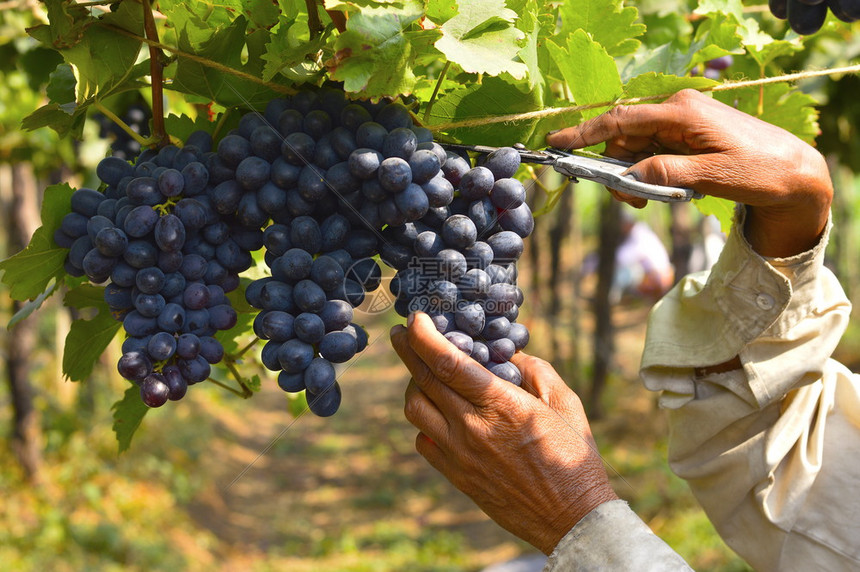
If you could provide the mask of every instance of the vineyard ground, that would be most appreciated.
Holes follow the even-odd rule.
[[[294,420],[287,414],[284,395],[270,379],[256,398],[243,402],[214,389],[193,391],[172,413],[167,406],[148,415],[129,452],[117,459],[108,420],[82,428],[73,413],[46,420],[48,447],[44,477],[48,485],[36,490],[24,483],[7,449],[0,460],[8,469],[0,481],[9,508],[0,521],[0,559],[21,570],[104,570],[345,571],[475,571],[535,550],[497,526],[421,458],[413,449],[415,430],[404,419],[402,409],[407,373],[390,347],[387,333],[394,320],[387,315],[366,320],[372,343],[343,373],[343,409],[325,420],[306,413]],[[592,427],[618,494],[630,501],[639,514],[698,570],[747,570],[717,537],[682,481],[671,475],[665,464],[665,421],[653,398],[635,380],[647,308],[639,304],[620,309],[615,318],[619,327],[617,365],[606,394],[607,416]],[[108,396],[96,395],[95,408],[109,408]],[[537,336],[533,352],[541,354],[542,337]],[[9,427],[5,403],[0,427]],[[77,430],[62,429],[63,423],[77,425]]]

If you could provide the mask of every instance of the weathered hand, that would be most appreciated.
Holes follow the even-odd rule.
[[[579,148],[607,141],[606,155],[638,163],[628,171],[640,180],[663,185],[689,187],[703,193],[750,205],[745,233],[752,246],[762,255],[786,257],[807,250],[816,243],[827,221],[833,191],[827,165],[819,152],[790,133],[693,90],[682,90],[662,103],[617,107],[596,118],[549,135],[546,143],[559,148]],[[646,200],[613,192],[616,197],[638,207],[644,206]]]
[[[519,353],[513,359],[523,374],[523,386],[519,387],[497,377],[459,350],[438,333],[428,315],[415,313],[408,328],[397,326],[391,330],[392,345],[413,375],[406,392],[405,413],[408,420],[420,430],[415,443],[418,452],[501,526],[548,554],[565,534],[585,515],[602,503],[617,498],[609,483],[579,399],[566,385],[547,362]]]

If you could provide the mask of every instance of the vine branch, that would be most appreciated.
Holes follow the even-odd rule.
[[[164,53],[155,45],[149,44],[152,100],[153,126],[153,137],[159,147],[166,145],[170,141],[166,129],[164,115],[163,76],[164,60]],[[150,0],[142,0],[145,36],[159,44],[158,32],[152,12]]]

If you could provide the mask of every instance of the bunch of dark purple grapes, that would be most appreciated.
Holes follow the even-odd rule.
[[[733,57],[730,55],[726,55],[709,60],[704,63],[704,70],[701,74],[706,78],[714,80],[719,80],[725,70],[733,64]]]
[[[254,264],[250,252],[261,249],[264,235],[259,225],[245,225],[232,204],[225,204],[215,195],[210,166],[218,167],[217,155],[211,152],[211,136],[197,131],[182,148],[172,145],[142,152],[134,165],[118,157],[107,157],[98,164],[97,174],[106,187],[104,192],[83,188],[72,193],[72,212],[66,215],[54,238],[59,245],[70,249],[65,264],[68,273],[75,276],[86,275],[93,283],[106,283],[104,297],[114,317],[122,322],[126,335],[117,369],[122,376],[139,385],[143,401],[152,408],[183,397],[189,385],[208,379],[212,365],[221,361],[225,350],[214,334],[235,326],[238,316],[225,295],[239,286],[239,274]]]
[[[524,348],[529,340],[528,328],[516,322],[524,293],[516,286],[517,272],[516,263],[524,248],[523,240],[534,230],[534,221],[523,185],[513,177],[520,164],[519,152],[512,148],[502,148],[488,155],[481,165],[473,167],[465,157],[451,155],[442,166],[442,174],[456,190],[454,199],[447,205],[429,209],[420,220],[385,230],[397,246],[398,256],[389,256],[390,264],[398,270],[389,288],[396,297],[395,310],[403,317],[416,310],[428,313],[441,333],[455,345],[498,376],[519,385],[522,381],[520,371],[509,361],[515,352]]]
[[[860,1],[856,0],[769,0],[769,8],[773,15],[781,19],[787,19],[792,30],[801,35],[809,35],[818,31],[823,25],[826,19],[829,8],[837,19],[849,23],[860,19]]]

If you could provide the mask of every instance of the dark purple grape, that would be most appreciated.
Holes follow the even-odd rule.
[[[515,149],[511,147],[502,147],[488,154],[483,166],[491,171],[496,180],[513,177],[518,169],[521,161],[519,152]]]
[[[403,190],[394,195],[394,201],[397,208],[406,218],[407,221],[414,221],[418,220],[425,215],[429,208],[429,202],[426,194],[422,188],[417,184],[411,183]]]
[[[80,188],[72,193],[71,202],[71,206],[72,212],[76,213],[88,218],[96,215],[100,203],[106,199],[105,195],[92,189],[86,188]]]
[[[325,291],[316,283],[307,279],[305,279],[298,282],[293,289],[293,299],[297,307],[304,312],[311,312],[315,313],[321,311],[324,306],[327,299]]]
[[[319,352],[322,357],[333,363],[342,363],[347,361],[353,357],[357,350],[357,341],[355,337],[349,333],[342,331],[335,331],[326,333],[319,345]]]
[[[239,135],[233,134],[229,134],[219,141],[217,149],[218,156],[225,166],[231,169],[236,169],[243,160],[251,155],[252,151],[249,141],[245,138]]]
[[[205,381],[211,373],[211,365],[202,355],[198,355],[195,359],[187,360],[181,359],[177,361],[177,365],[183,378],[190,384]]]
[[[178,357],[183,359],[190,360],[196,358],[199,353],[200,347],[200,340],[198,336],[190,333],[182,333],[177,339],[175,352]]]
[[[522,385],[522,376],[518,368],[512,362],[506,362],[500,363],[490,362],[485,365],[493,374],[502,379],[504,379],[518,386]]]
[[[495,180],[493,173],[487,168],[483,166],[478,166],[467,171],[461,178],[458,188],[461,197],[468,201],[478,200],[487,197],[490,193],[493,187]]]
[[[187,392],[188,384],[182,375],[180,369],[175,365],[168,365],[163,368],[162,373],[165,382],[169,390],[168,397],[169,400],[176,401],[182,399]]]
[[[787,0],[787,19],[792,30],[801,35],[809,35],[818,31],[823,24],[827,16],[828,6],[826,2],[814,5],[807,4],[798,0]]]
[[[408,162],[404,159],[399,157],[389,157],[381,162],[377,171],[377,176],[380,183],[384,189],[391,193],[398,193],[406,189],[412,182],[412,172]]]
[[[528,329],[522,324],[516,323],[512,323],[507,337],[514,343],[516,350],[520,351],[527,346],[530,337]]]
[[[355,139],[358,147],[367,148],[379,151],[382,150],[384,141],[388,133],[387,129],[378,123],[372,121],[368,121],[360,125],[356,131]]]
[[[294,337],[294,318],[291,314],[281,311],[271,311],[260,314],[263,316],[257,333],[259,337],[278,342],[284,342]]]
[[[306,394],[309,408],[311,412],[320,417],[327,417],[333,415],[339,408],[341,403],[342,397],[340,386],[336,382],[328,389],[320,394],[315,394],[309,391]]]
[[[299,392],[305,390],[304,379],[304,372],[293,372],[281,371],[278,376],[278,384],[281,389],[286,392],[293,393]]]
[[[318,315],[323,322],[325,333],[342,330],[350,324],[353,318],[353,307],[347,302],[343,300],[328,300]]]
[[[367,148],[358,148],[350,154],[348,161],[348,167],[353,176],[359,179],[370,179],[376,176],[379,167],[384,158],[382,154],[375,150]]]
[[[292,373],[303,372],[310,364],[314,357],[314,347],[298,339],[290,339],[282,344],[278,350],[277,357],[282,370]]]
[[[140,383],[140,392],[141,398],[146,405],[150,407],[159,407],[163,405],[167,402],[170,393],[170,389],[167,384],[164,377],[161,373],[151,373]]]
[[[336,378],[336,372],[334,367],[331,362],[323,358],[318,357],[313,359],[304,372],[304,384],[307,390],[314,394],[319,394],[329,389],[334,385]]]
[[[471,354],[470,354],[473,359],[482,365],[486,365],[490,360],[490,353],[488,348],[486,344],[480,341],[475,340],[473,343]]]
[[[175,214],[166,214],[158,219],[154,229],[154,237],[157,244],[162,251],[180,251],[184,244],[186,239],[186,232],[185,227],[181,220]]]
[[[120,358],[117,365],[118,372],[124,378],[131,381],[142,382],[152,371],[152,363],[148,356],[141,351],[125,352]]]
[[[199,338],[200,343],[199,354],[207,363],[212,364],[220,363],[224,356],[224,349],[221,343],[216,338],[209,336],[204,336]]]
[[[129,237],[140,238],[145,236],[153,231],[159,219],[158,213],[149,206],[142,205],[133,208],[128,214],[124,221],[124,231]]]
[[[173,356],[176,351],[177,345],[176,339],[173,335],[166,332],[156,332],[149,340],[147,346],[147,350],[151,358],[155,361],[163,361],[168,359]]]
[[[486,242],[489,244],[493,251],[495,260],[514,262],[522,255],[524,247],[523,239],[519,235],[512,231],[502,231],[487,238]]]
[[[165,282],[165,275],[158,267],[150,267],[139,270],[136,275],[136,285],[140,292],[147,294],[158,294]]]
[[[508,210],[517,208],[524,203],[526,196],[526,192],[521,182],[512,178],[505,178],[501,179],[497,179],[494,184],[490,194],[490,198],[494,206],[500,209]]]
[[[445,338],[463,352],[467,354],[471,354],[474,342],[472,337],[464,332],[456,330],[444,334]]]
[[[313,162],[316,145],[316,143],[312,137],[302,132],[297,132],[288,134],[284,139],[281,150],[283,158],[288,162],[295,165],[306,165]]]
[[[433,151],[421,149],[417,149],[414,153],[406,157],[412,171],[412,182],[421,185],[431,180],[440,172],[441,164],[438,157]],[[388,136],[391,137],[394,133]]]
[[[428,198],[428,203],[431,208],[435,208],[444,207],[452,202],[454,195],[454,187],[446,178],[439,176],[435,176],[421,186]]]
[[[729,54],[710,60],[705,63],[706,67],[711,69],[718,70],[725,70],[733,64],[733,57]]]
[[[459,304],[455,312],[455,322],[458,328],[467,334],[474,337],[480,335],[485,325],[485,315],[483,307],[479,304],[474,302],[466,302]]]

